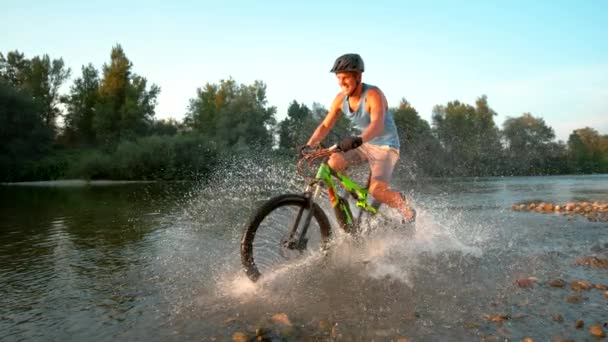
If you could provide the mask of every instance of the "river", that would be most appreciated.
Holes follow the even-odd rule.
[[[585,256],[608,257],[608,222],[592,222],[583,217],[510,210],[513,204],[536,201],[599,201],[608,202],[608,175],[407,180],[396,179],[396,188],[408,189],[419,214],[415,236],[406,236],[397,229],[378,229],[369,235],[363,245],[349,243],[347,238],[333,246],[337,251],[330,261],[322,264],[310,261],[268,280],[253,285],[240,270],[239,241],[243,226],[257,205],[270,196],[303,188],[299,178],[277,166],[248,163],[229,166],[206,182],[162,183],[100,183],[58,182],[0,186],[0,341],[137,341],[230,340],[239,331],[252,340],[262,327],[266,337],[275,341],[328,340],[395,341],[402,337],[412,341],[518,341],[528,336],[539,342],[568,337],[577,341],[592,340],[587,327],[608,322],[608,298],[598,289],[575,291],[569,285],[575,279],[608,286],[607,269],[579,266],[574,261]],[[567,282],[563,289],[548,285],[557,278]],[[582,329],[574,328],[575,320],[585,321]],[[521,286],[520,279],[529,279],[530,286]]]

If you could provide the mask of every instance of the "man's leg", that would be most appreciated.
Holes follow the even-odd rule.
[[[365,154],[370,164],[371,178],[369,189],[370,194],[378,201],[399,210],[408,222],[415,220],[415,213],[409,206],[408,202],[399,192],[390,190],[389,186],[389,182],[392,178],[392,173],[399,158],[399,152],[395,149],[370,145],[366,145],[362,150]]]
[[[388,205],[399,210],[407,221],[410,222],[414,219],[414,213],[409,206],[407,201],[399,192],[395,191],[391,191],[388,186],[388,183],[381,180],[376,179],[372,179],[371,181],[369,190],[373,197],[380,202]]]

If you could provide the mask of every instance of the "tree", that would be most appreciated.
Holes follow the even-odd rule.
[[[305,104],[300,104],[295,100],[290,103],[287,113],[287,117],[278,124],[279,136],[279,148],[286,150],[293,150],[296,146],[300,146],[305,144],[319,123],[313,116],[312,112]]]
[[[389,110],[392,111],[399,135],[401,149],[401,158],[406,162],[400,163],[413,173],[425,172],[426,174],[437,175],[440,168],[440,161],[441,149],[437,140],[433,135],[429,123],[420,117],[416,109],[404,98],[402,98],[398,107]]]
[[[30,63],[30,71],[26,86],[29,90],[34,98],[41,102],[43,107],[42,115],[46,126],[55,130],[56,126],[56,118],[62,113],[58,107],[59,102],[59,89],[64,82],[69,76],[71,71],[68,67],[66,70],[63,59],[55,59],[51,61],[50,57],[46,54],[41,57],[35,56]]]
[[[446,106],[436,106],[433,110],[433,129],[445,153],[444,157],[449,172],[455,175],[490,175],[498,173],[501,150],[498,130],[492,118],[497,114],[487,105],[487,98],[485,94],[476,101],[476,107],[464,104],[458,101],[449,102]]]
[[[98,140],[105,143],[112,143],[124,138],[129,139],[146,134],[151,125],[155,112],[156,100],[161,89],[153,83],[148,91],[146,78],[132,73],[132,63],[126,56],[121,46],[119,45],[112,48],[110,64],[103,64],[103,77],[100,82],[99,91],[99,98],[95,108],[95,114],[93,120],[93,126]]]
[[[559,158],[560,152],[560,148],[553,141],[555,137],[553,129],[546,125],[545,121],[541,118],[537,118],[529,113],[525,113],[518,117],[514,118],[508,117],[503,124],[503,129],[502,133],[505,144],[505,154],[508,162],[506,167],[509,174],[524,175],[554,173],[549,168],[552,159]]]
[[[6,81],[10,84],[19,89],[23,89],[23,85],[25,84],[27,77],[27,73],[29,66],[30,61],[25,58],[24,54],[17,51],[12,51],[7,54],[6,59],[1,52],[0,55],[0,77]]]
[[[214,140],[219,144],[228,147],[235,147],[241,149],[247,149],[253,146],[264,147],[273,147],[273,141],[272,129],[276,123],[275,115],[276,108],[268,105],[266,97],[266,85],[260,81],[256,81],[251,85],[238,84],[231,78],[227,80],[221,80],[219,84],[207,84],[202,88],[197,89],[197,98],[191,99],[184,123],[194,130]]]
[[[606,136],[602,136],[594,129],[586,126],[585,128],[577,129],[570,134],[568,142],[569,158],[571,166],[575,172],[590,173],[599,173],[608,172],[608,140]]]
[[[68,142],[90,145],[95,144],[95,131],[93,125],[95,111],[95,107],[99,100],[99,90],[100,82],[98,72],[92,64],[82,67],[82,76],[76,79],[70,91],[70,95],[65,100],[67,111],[65,117],[65,134]]]
[[[13,181],[20,180],[23,169],[22,164],[27,161],[39,158],[45,155],[49,150],[53,137],[51,129],[45,126],[39,115],[40,103],[34,101],[28,93],[15,87],[4,80],[0,80],[0,180],[7,181]]]
[[[59,106],[59,89],[69,76],[71,72],[69,68],[66,69],[62,58],[50,60],[52,59],[46,54],[41,57],[37,56],[28,61],[22,53],[16,51],[8,53],[6,59],[0,54],[0,77],[19,89],[25,91],[37,102],[41,104],[39,114],[46,126],[50,128],[54,131],[56,128],[56,119],[61,113]]]

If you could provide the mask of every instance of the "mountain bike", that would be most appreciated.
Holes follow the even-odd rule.
[[[241,239],[240,249],[242,265],[248,278],[255,282],[265,273],[282,265],[311,253],[326,250],[332,234],[330,222],[326,214],[317,202],[326,191],[340,229],[351,234],[357,234],[365,215],[378,216],[380,204],[372,199],[368,192],[369,178],[367,186],[363,187],[345,175],[332,169],[326,162],[330,155],[341,150],[335,145],[329,148],[308,150],[297,164],[298,173],[309,181],[304,193],[292,193],[280,195],[269,199],[258,208],[247,223]],[[348,198],[352,198],[359,214],[354,217]],[[314,176],[309,172],[314,169],[314,163],[321,162]],[[341,185],[342,192],[337,185]]]

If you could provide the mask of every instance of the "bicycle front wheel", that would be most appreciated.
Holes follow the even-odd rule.
[[[288,194],[275,197],[269,200],[257,210],[247,224],[241,240],[241,261],[249,278],[253,281],[257,281],[262,275],[278,269],[300,258],[322,249],[330,236],[330,223],[322,209],[308,197],[298,194]]]

